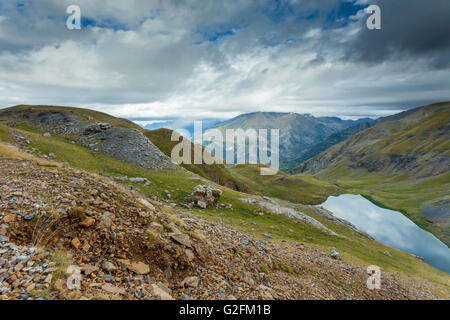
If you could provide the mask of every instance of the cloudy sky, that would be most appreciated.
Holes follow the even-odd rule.
[[[156,119],[227,118],[251,111],[278,111],[354,117],[387,115],[412,107],[450,99],[450,0],[325,0],[321,1],[305,0],[158,0],[97,1],[91,0],[0,0],[0,107],[22,104],[66,105],[92,108],[118,116],[141,120]],[[365,26],[368,15],[364,10],[371,3],[381,7],[381,30],[370,30]],[[66,29],[67,7],[73,3],[81,8],[82,30]]]

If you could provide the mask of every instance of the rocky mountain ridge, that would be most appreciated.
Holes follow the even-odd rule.
[[[340,161],[349,161],[348,168],[365,168],[370,172],[382,172],[387,174],[408,172],[410,174],[414,174],[419,178],[443,174],[449,170],[450,156],[445,144],[450,140],[449,110],[450,104],[443,103],[419,108],[382,119],[377,120],[376,125],[353,136],[341,143],[332,147],[314,158],[301,164],[296,168],[291,173],[309,173],[316,174],[336,164]]]
[[[44,134],[59,134],[78,141],[87,148],[113,158],[145,168],[156,170],[176,168],[169,157],[164,154],[136,127],[130,122],[128,127],[114,126],[108,123],[96,122],[94,118],[84,119],[68,108],[50,108],[19,106],[0,110],[0,119],[7,122],[12,125],[29,125],[37,127],[44,131],[49,131]]]
[[[281,168],[283,168],[289,163],[300,156],[302,152],[319,143],[329,136],[347,128],[363,123],[372,121],[371,119],[345,120],[335,117],[316,117],[309,115],[305,115],[294,113],[256,112],[255,113],[243,114],[239,116],[221,123],[214,127],[225,133],[226,129],[241,129],[245,130],[250,129],[280,129],[279,133],[280,139],[279,143],[280,149],[279,151]]]
[[[23,116],[2,118],[12,127],[0,126],[0,299],[272,299],[438,299],[446,296],[442,283],[416,278],[397,272],[383,272],[383,289],[375,291],[368,290],[365,285],[367,278],[366,261],[391,264],[399,262],[415,268],[431,268],[404,253],[384,254],[386,249],[318,208],[300,207],[289,210],[262,197],[263,206],[252,204],[244,206],[239,199],[257,197],[220,187],[222,192],[212,193],[218,185],[182,170],[149,170],[140,166],[125,166],[125,161],[117,158],[113,161],[82,140],[87,136],[101,137],[114,127],[135,130],[133,125],[114,118],[106,119],[96,114],[90,119],[74,112],[78,117],[87,121],[88,125],[69,134],[50,131],[46,125],[37,131],[17,122]],[[80,269],[81,283],[80,289],[71,289],[67,286],[72,270]],[[194,190],[195,195],[211,192],[211,201],[205,202],[207,208],[196,199],[182,200]],[[359,255],[368,248],[371,255],[355,259],[352,254]],[[262,230],[258,236],[248,234],[255,229]],[[194,187],[200,184],[214,186],[210,187]],[[84,157],[79,161],[72,161],[78,157]],[[248,232],[242,232],[243,225]]]

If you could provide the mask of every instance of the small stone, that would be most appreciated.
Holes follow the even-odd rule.
[[[26,290],[27,290],[28,293],[31,293],[33,289],[34,290],[36,286],[36,285],[37,284],[33,283],[29,285]]]
[[[248,272],[244,272],[243,277],[242,275],[242,280],[248,284],[248,285],[253,286],[255,283],[250,273]]]
[[[148,274],[150,271],[150,269],[148,265],[142,262],[129,262],[131,261],[124,259],[120,259],[122,260],[117,260],[121,263],[131,271],[136,272],[134,273],[142,275],[144,274]]]
[[[82,226],[86,228],[91,226],[95,223],[95,219],[91,218],[92,217],[87,217],[87,218],[83,220],[83,221],[79,223],[81,227]]]
[[[45,278],[44,283],[50,284],[53,276],[54,275],[50,274]]]
[[[112,222],[111,214],[108,212],[104,212],[100,220],[100,227],[103,228],[111,228]]]
[[[15,221],[16,217],[16,215],[14,214],[10,214],[8,215],[3,218],[3,222],[6,223],[10,223],[14,221]]]
[[[112,281],[112,277],[109,275],[104,275],[103,278],[105,282],[111,282]]]
[[[260,285],[256,288],[260,295],[260,298],[264,300],[273,300],[274,298],[274,293],[273,289],[263,285]]]
[[[195,276],[193,276],[184,279],[181,284],[182,287],[193,288],[197,288],[199,283],[199,278]]]
[[[136,183],[147,183],[151,182],[146,178],[138,177],[134,178],[129,178],[129,181]]]
[[[29,261],[28,260],[31,258],[28,256],[23,255],[21,256],[15,256],[11,259],[15,262],[18,263]]]
[[[114,264],[109,261],[104,261],[102,265],[102,267],[105,271],[110,272],[115,271],[117,268]]]
[[[205,201],[199,200],[198,200],[196,204],[198,207],[202,209],[206,209],[207,207],[207,203]]]
[[[169,293],[164,290],[159,286],[155,284],[152,284],[150,287],[152,294],[156,299],[163,300],[174,300],[174,299]]]
[[[19,296],[19,299],[23,300],[27,300],[30,296],[31,295],[21,293]]]
[[[101,288],[105,291],[112,294],[120,294],[124,295],[126,294],[126,290],[123,288],[118,287],[107,283],[108,284],[104,284]]]
[[[87,242],[85,242],[82,248],[83,251],[88,252],[91,247],[89,243]]]
[[[32,213],[31,214],[25,215],[23,218],[26,220],[30,220],[34,219],[35,215]]]
[[[73,238],[75,239],[72,239],[71,243],[74,248],[78,250],[81,243],[79,239],[77,238]]]
[[[154,211],[155,211],[155,207],[148,201],[144,199],[140,198],[139,200],[138,198],[138,202],[149,209],[149,210]]]
[[[174,241],[187,247],[191,249],[192,245],[190,238],[187,234],[179,233],[173,233],[169,235]]]
[[[84,274],[87,276],[99,270],[100,269],[96,266],[92,265],[84,265],[86,266],[82,267],[82,271],[84,271]]]
[[[17,272],[21,271],[24,267],[25,266],[21,263],[19,263],[14,267],[14,271]]]
[[[54,284],[54,288],[59,291],[62,291],[63,290],[66,283],[65,282],[63,279],[58,279]]]
[[[340,254],[336,251],[333,249],[332,248],[331,255],[331,256],[333,259],[340,260]]]
[[[192,250],[188,249],[185,250],[186,257],[188,262],[190,262],[194,260],[195,256]]]

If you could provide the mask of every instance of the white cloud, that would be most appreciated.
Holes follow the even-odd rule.
[[[348,46],[361,32],[361,10],[346,27],[340,28],[323,28],[321,17],[328,8],[336,7],[336,1],[324,1],[320,7],[309,1],[290,1],[304,17],[319,9],[318,20],[302,20],[294,23],[294,18],[287,18],[282,22],[273,21],[260,10],[255,10],[251,1],[223,2],[192,2],[188,5],[178,1],[146,1],[108,2],[108,6],[96,1],[79,1],[84,16],[92,19],[102,26],[84,28],[80,31],[67,31],[62,23],[67,1],[46,0],[39,4],[27,1],[22,18],[11,2],[5,5],[4,15],[13,23],[0,22],[7,27],[0,29],[0,88],[0,107],[19,103],[65,105],[90,107],[122,117],[187,118],[225,118],[252,111],[281,111],[343,116],[348,117],[385,115],[404,108],[450,98],[450,69],[435,70],[428,66],[429,56],[391,58],[372,64],[344,59]],[[207,41],[211,37],[231,30],[233,34],[224,35],[214,42]],[[259,1],[259,9],[274,5],[269,1]]]

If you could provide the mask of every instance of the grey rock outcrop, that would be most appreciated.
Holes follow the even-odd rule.
[[[274,200],[270,198],[270,201],[262,199],[244,198],[239,198],[240,201],[253,205],[265,212],[272,214],[285,216],[292,219],[300,222],[306,224],[310,225],[327,233],[334,236],[340,236],[328,228],[320,222],[304,213],[294,209],[279,204]]]
[[[134,128],[112,126],[111,124],[102,122],[92,123],[93,117],[85,118],[71,111],[58,109],[52,110],[42,110],[31,108],[25,109],[9,110],[5,111],[0,115],[0,119],[5,118],[12,117],[16,118],[17,123],[27,123],[40,129],[46,131],[44,135],[49,138],[53,134],[58,134],[68,136],[95,152],[99,152],[112,158],[148,169],[158,170],[165,169],[177,169],[176,165],[172,163],[171,159],[164,154],[140,131]]]
[[[85,145],[90,146],[101,153],[116,159],[129,163],[137,165],[144,168],[157,170],[166,169],[174,169],[177,167],[171,161],[171,159],[161,152],[143,133],[136,129],[116,127],[108,127],[103,124],[98,124],[93,127],[91,126],[86,129],[84,133],[84,137]]]
[[[222,194],[222,190],[212,187],[208,185],[197,185],[193,190],[191,195],[185,198],[185,201],[203,209],[207,207],[216,204]]]

